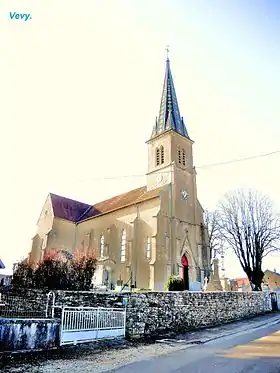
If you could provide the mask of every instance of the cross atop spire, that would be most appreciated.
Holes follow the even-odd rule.
[[[155,126],[154,126],[151,138],[157,136],[165,131],[172,130],[176,132],[189,139],[189,136],[182,117],[181,118],[172,76],[170,67],[169,52],[169,46],[167,46],[166,49],[167,54],[165,76],[162,95],[160,107],[159,116],[156,120]]]
[[[165,51],[166,49],[166,60],[169,60],[169,53],[170,49],[169,51],[169,45],[167,45]]]

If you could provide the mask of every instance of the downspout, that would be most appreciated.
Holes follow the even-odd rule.
[[[72,253],[74,253],[76,244],[77,230],[77,224],[75,221],[74,239],[74,241],[72,247]]]
[[[139,208],[139,204],[137,204],[136,206],[136,210],[135,229],[135,247],[134,251],[135,255],[135,260],[134,279],[134,286],[136,289],[137,283],[137,275],[138,263],[139,245],[139,219],[140,215]]]

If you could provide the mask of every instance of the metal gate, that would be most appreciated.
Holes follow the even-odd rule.
[[[73,344],[88,342],[99,339],[123,337],[125,336],[125,327],[126,313],[125,309],[107,308],[77,307],[63,307],[62,310],[60,337],[60,345]]]

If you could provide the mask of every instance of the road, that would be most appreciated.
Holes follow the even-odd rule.
[[[117,369],[111,370],[112,373],[183,373],[252,373],[280,373],[280,324],[276,324],[249,332],[225,337],[205,344],[189,346],[185,349],[150,359],[133,363]]]
[[[103,346],[95,344],[75,347],[43,356],[37,356],[9,360],[1,366],[0,358],[0,371],[4,373],[70,373],[172,373],[280,373],[280,314],[276,313],[212,328],[199,330],[175,336],[171,339],[160,340],[153,344],[143,344],[126,342],[120,343],[113,340],[111,347],[105,340]]]

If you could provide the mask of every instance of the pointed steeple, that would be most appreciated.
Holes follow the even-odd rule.
[[[152,138],[166,131],[171,130],[176,132],[189,139],[189,136],[182,117],[181,118],[172,76],[170,66],[170,60],[167,54],[165,76],[160,107],[159,116],[156,120],[151,137]]]

